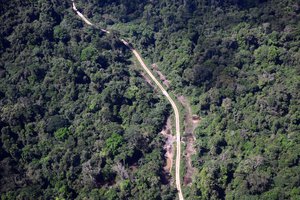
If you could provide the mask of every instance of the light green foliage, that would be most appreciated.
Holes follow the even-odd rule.
[[[123,140],[122,136],[119,135],[115,133],[114,133],[106,140],[105,144],[106,148],[107,151],[113,155],[116,154],[118,148],[122,143],[122,138]]]
[[[135,86],[132,86],[128,88],[125,94],[125,97],[131,99],[135,98],[137,93],[139,90],[140,89]]]
[[[123,192],[127,190],[129,188],[130,184],[130,180],[123,180],[120,184],[120,190]]]
[[[261,46],[257,49],[254,52],[255,60],[256,62],[261,64],[268,63],[275,63],[276,61],[279,57],[280,53],[278,48],[274,46],[268,46],[264,45],[262,46]]]
[[[57,131],[55,131],[54,135],[57,140],[63,140],[67,138],[69,134],[69,132],[68,128],[62,128],[58,129]]]
[[[98,53],[97,49],[96,48],[92,46],[87,46],[89,47],[84,48],[81,53],[80,57],[82,61],[88,61],[92,60],[93,61],[96,57]]]

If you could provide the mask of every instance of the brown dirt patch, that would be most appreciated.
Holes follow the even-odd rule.
[[[150,79],[145,73],[141,72],[141,74],[144,79],[151,87],[155,88],[155,87],[151,80]]]
[[[184,132],[183,141],[185,141],[186,145],[185,154],[184,152],[186,163],[186,173],[184,177],[184,184],[187,185],[191,184],[193,175],[195,170],[192,165],[192,163],[191,156],[195,154],[197,152],[196,151],[194,147],[195,137],[193,133],[196,127],[199,125],[200,121],[200,117],[196,115],[193,115],[192,112],[190,105],[186,97],[182,96],[178,96],[177,98],[179,102],[183,105],[185,109],[184,124],[185,129]]]
[[[157,64],[156,65],[155,63],[151,65],[153,70],[159,77],[159,78],[166,87],[167,88],[171,87],[170,86],[170,82],[171,81],[167,80],[166,76],[165,76],[160,72],[158,67]]]
[[[164,148],[166,152],[165,155],[166,161],[166,165],[164,168],[165,172],[170,173],[172,169],[173,161],[174,151],[173,144],[176,140],[176,138],[172,133],[171,118],[169,117],[165,126],[161,132],[161,133],[165,138],[166,140],[163,148]]]

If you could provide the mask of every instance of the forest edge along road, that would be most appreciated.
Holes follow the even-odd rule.
[[[180,118],[178,109],[175,103],[168,93],[155,77],[152,73],[148,68],[139,54],[134,48],[130,46],[128,42],[123,39],[120,39],[124,45],[126,45],[133,53],[143,68],[155,83],[160,89],[165,97],[166,97],[172,106],[173,109],[175,114],[176,132],[176,140],[177,144],[176,147],[176,168],[175,172],[176,176],[176,183],[177,191],[178,189],[179,200],[184,200],[181,188],[180,171],[181,148],[180,131]],[[74,0],[72,0],[72,7],[73,9],[82,20],[87,24],[91,26],[95,25],[89,21],[84,15],[77,10]],[[109,34],[110,32],[104,29],[99,29],[102,31]]]

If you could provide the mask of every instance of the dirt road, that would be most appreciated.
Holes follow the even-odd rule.
[[[179,111],[175,103],[168,93],[155,77],[152,73],[148,68],[137,51],[129,46],[129,44],[123,39],[121,39],[122,42],[131,49],[135,56],[138,60],[143,68],[155,83],[166,97],[172,106],[173,109],[175,114],[176,132],[176,141],[177,143],[176,148],[176,168],[175,172],[176,176],[176,186],[178,191],[179,197],[180,200],[184,200],[181,189],[180,173],[180,169],[181,149],[180,130],[180,118]]]
[[[134,48],[130,46],[128,42],[123,39],[120,39],[123,43],[125,45],[131,50],[141,65],[142,67],[159,88],[162,92],[163,94],[168,100],[172,106],[173,109],[175,114],[176,132],[176,143],[177,141],[176,150],[176,171],[175,169],[176,177],[176,186],[178,191],[179,199],[180,200],[184,200],[181,188],[180,171],[181,148],[180,129],[180,118],[179,111],[175,103],[168,93],[155,77],[146,65],[143,60],[139,54]],[[75,2],[72,0],[73,5],[73,9],[82,20],[87,24],[91,26],[94,26],[94,24],[90,22],[87,18],[83,16],[83,14],[78,11],[76,7]],[[100,30],[107,33],[109,33],[109,31],[102,29]]]

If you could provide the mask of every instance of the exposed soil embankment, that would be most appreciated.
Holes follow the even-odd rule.
[[[155,86],[149,78],[148,78],[146,74],[142,72],[141,74],[145,81],[152,87],[153,87],[156,92],[157,92],[156,87]]]
[[[195,154],[196,152],[195,148],[194,147],[195,137],[193,133],[195,129],[198,125],[200,121],[200,117],[196,116],[198,115],[193,115],[192,112],[190,105],[187,99],[183,96],[178,96],[180,97],[177,97],[179,102],[183,105],[185,109],[184,122],[184,126],[185,128],[184,133],[183,140],[186,144],[186,147],[184,155],[185,156],[186,172],[185,176],[184,177],[184,184],[187,185],[191,183],[192,181],[192,177],[194,173],[195,169],[193,168],[192,163],[191,156]]]
[[[176,137],[172,134],[172,130],[171,119],[170,116],[167,120],[166,124],[162,131],[160,132],[164,137],[166,140],[164,146],[164,150],[166,151],[165,156],[166,160],[166,164],[164,168],[164,175],[165,173],[167,177],[171,172],[173,163],[174,150],[173,143],[176,141]]]
[[[170,81],[168,80],[167,79],[164,75],[160,72],[158,67],[157,64],[156,65],[155,63],[151,65],[153,70],[159,77],[162,82],[166,87],[168,89],[170,86]]]

